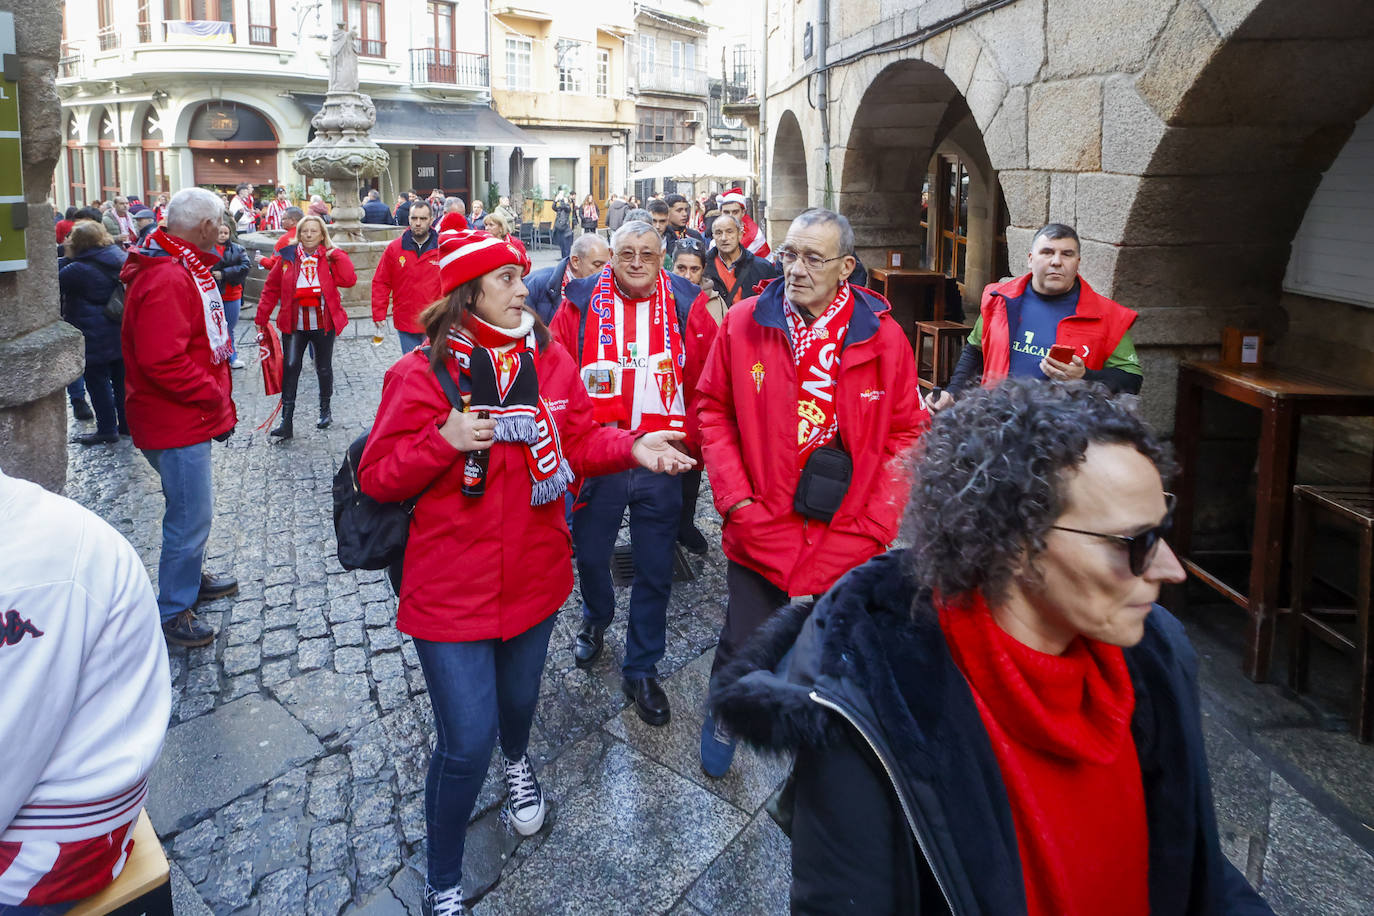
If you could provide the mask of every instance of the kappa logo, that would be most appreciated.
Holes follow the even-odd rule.
[[[17,610],[11,608],[5,614],[0,624],[0,647],[17,645],[25,635],[35,638],[42,637],[45,633],[39,630],[32,624],[31,619],[23,618]]]
[[[861,400],[869,402],[875,402],[881,400],[886,394],[885,390],[868,388],[858,394]]]

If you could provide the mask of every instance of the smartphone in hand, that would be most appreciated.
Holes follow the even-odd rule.
[[[1072,364],[1074,355],[1074,348],[1067,345],[1056,344],[1049,349],[1048,359],[1065,364]]]

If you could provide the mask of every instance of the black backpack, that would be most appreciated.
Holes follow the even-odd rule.
[[[370,428],[349,445],[333,483],[334,523],[339,564],[345,569],[387,569],[393,586],[399,595],[400,574],[412,514],[416,503],[425,491],[408,500],[390,503],[379,502],[361,491],[358,474],[359,463],[371,432]],[[435,375],[453,407],[462,411],[461,394],[449,371],[437,371]]]

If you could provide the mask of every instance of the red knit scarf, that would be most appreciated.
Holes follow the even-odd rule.
[[[685,404],[682,391],[682,370],[685,364],[685,351],[668,274],[660,270],[655,291],[647,300],[636,300],[639,309],[627,309],[625,300],[617,293],[612,267],[608,265],[602,272],[591,297],[584,332],[581,374],[592,402],[597,423],[631,423],[633,406],[637,404],[640,410],[639,430],[685,429]],[[637,310],[649,308],[649,340],[637,340]],[[631,385],[623,384],[626,371],[632,372]]]
[[[1019,642],[1000,628],[980,596],[975,596],[967,605],[941,605],[938,617],[955,663],[966,678],[1000,767],[1012,811],[1030,916],[1068,916],[1108,913],[1138,916],[1148,915],[1148,833],[1139,763],[1130,729],[1135,697],[1121,648],[1079,637],[1061,657],[1041,653]]]
[[[233,344],[229,334],[221,293],[209,267],[204,263],[201,252],[159,228],[151,234],[151,241],[172,256],[191,276],[196,286],[200,297],[213,364],[221,364],[233,355]]]
[[[835,392],[841,346],[853,314],[853,298],[849,283],[841,283],[833,301],[816,320],[808,326],[794,305],[786,302],[784,310],[789,329],[798,385],[798,463],[801,468],[814,451],[834,440],[838,432]]]
[[[471,392],[469,411],[485,411],[496,421],[495,442],[523,444],[526,464],[532,479],[531,505],[541,505],[560,499],[575,476],[562,453],[559,433],[546,402],[539,393],[538,377],[534,361],[537,343],[534,333],[528,329],[522,337],[514,338],[509,331],[495,327],[468,313],[462,329],[451,329],[448,340],[450,353],[460,369],[460,388]],[[502,352],[501,348],[510,346],[514,339],[515,346]]]

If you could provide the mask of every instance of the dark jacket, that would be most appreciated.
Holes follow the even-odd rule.
[[[569,259],[565,258],[554,265],[542,268],[529,275],[525,281],[528,292],[526,303],[532,309],[547,326],[552,320],[555,312],[562,301],[563,280],[569,265]]]
[[[73,258],[61,259],[59,270],[59,282],[63,317],[81,331],[85,339],[85,358],[88,363],[107,363],[121,359],[120,324],[107,318],[103,309],[120,282],[119,277],[127,255],[119,244],[87,250]]]
[[[242,286],[250,269],[250,261],[244,248],[231,240],[223,246],[223,255],[212,269],[221,271],[221,277],[218,284],[221,295],[227,300],[242,297]],[[225,295],[226,291],[231,292],[237,287],[238,296]]]
[[[552,228],[554,232],[566,232],[571,231],[571,220],[572,206],[570,202],[566,201],[555,201],[553,207],[555,214],[555,220]]]
[[[713,247],[706,254],[705,275],[709,276],[729,306],[758,294],[755,288],[762,281],[775,278],[781,275],[780,269],[767,260],[756,256],[742,247],[734,268],[737,295],[732,295],[732,290],[719,275],[717,264],[718,251]]]
[[[618,199],[609,204],[607,208],[606,225],[612,232],[617,229],[624,223],[626,214],[630,208],[628,202],[624,200]]]
[[[395,225],[391,211],[387,205],[379,200],[368,200],[363,203],[363,216],[361,222],[369,224],[388,225]],[[407,222],[408,220],[408,209],[407,211]]]
[[[410,208],[416,202],[408,199],[397,207],[394,216],[394,225],[403,226],[408,226]]]
[[[798,755],[780,809],[791,814],[793,913],[1024,914],[1026,905],[1014,824],[1000,768],[966,682],[952,660],[927,592],[916,587],[902,569],[902,553],[893,551],[850,571],[814,608],[794,605],[778,613],[720,676],[712,707],[741,737],[761,748]],[[1141,766],[1149,836],[1150,911],[1154,914],[1268,914],[1272,912],[1220,851],[1201,727],[1195,655],[1178,620],[1156,606],[1140,644],[1124,651],[1137,699],[1131,728]]]

